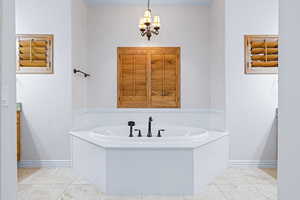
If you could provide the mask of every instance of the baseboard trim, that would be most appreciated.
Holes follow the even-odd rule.
[[[21,168],[39,168],[43,167],[50,168],[69,167],[73,166],[71,160],[23,160],[18,162],[18,167]]]
[[[233,167],[248,167],[265,168],[277,168],[277,160],[231,160],[230,162],[230,166]]]
[[[18,162],[18,167],[21,168],[36,168],[45,167],[49,168],[70,167],[72,166],[72,161],[70,160],[23,160]],[[266,168],[277,168],[277,161],[275,160],[231,160],[229,164],[231,168],[232,167],[247,167]]]

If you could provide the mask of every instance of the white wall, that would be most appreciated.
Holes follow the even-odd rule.
[[[243,38],[244,34],[278,34],[278,0],[226,0],[226,99],[227,103],[226,108],[226,126],[231,135],[231,154],[230,156],[232,160],[276,160],[276,133],[275,110],[277,106],[277,75],[244,75],[244,42]]]
[[[280,0],[280,61],[281,67],[279,73],[279,173],[278,177],[279,189],[279,200],[299,199],[300,193],[299,187],[300,167],[300,159],[299,155],[300,149],[299,121],[300,105],[299,106],[300,98],[299,88],[300,82],[299,76],[300,70],[299,65],[300,27],[298,27],[300,15],[299,8],[300,10],[300,1],[292,1]]]
[[[219,130],[225,130],[225,68],[225,0],[213,0],[210,5],[209,16],[209,59],[210,97],[210,108],[216,111],[211,118],[211,128]]]
[[[8,0],[0,0],[0,94],[1,98],[0,109],[0,180],[0,200],[16,200],[16,182],[17,178],[16,171],[16,125],[16,121],[15,86],[15,22],[14,1]]]
[[[71,59],[71,0],[60,0],[16,0],[16,29],[18,34],[54,34],[54,74],[42,75],[35,74],[31,75],[17,75],[17,101],[21,102],[23,106],[22,119],[22,160],[70,160],[70,153],[68,131],[71,127],[72,89],[71,82],[72,84]]]
[[[71,5],[72,11],[71,9],[72,31],[72,68],[80,69],[83,71],[87,72],[87,14],[87,7],[84,2],[84,0],[72,0]],[[86,103],[86,85],[87,79],[83,78],[82,74],[77,74],[72,77],[72,91],[73,109],[76,110],[85,107]]]
[[[209,88],[209,56],[208,25],[208,6],[202,6],[175,5],[163,6],[152,6],[153,15],[160,15],[161,19],[161,34],[157,37],[153,37],[152,41],[148,42],[145,38],[141,38],[138,28],[139,18],[143,16],[145,6],[134,6],[116,5],[103,5],[90,7],[88,11],[88,45],[89,49],[88,60],[89,70],[92,76],[88,82],[87,89],[87,103],[88,107],[116,108],[117,95],[117,47],[122,46],[181,46],[181,98],[182,108],[207,108],[210,106]]]
[[[225,109],[225,0],[213,0],[210,6],[209,25],[209,35],[210,49],[209,53],[210,85],[210,90],[211,108],[223,110]]]
[[[23,160],[69,160],[69,143],[67,133],[70,127],[72,110],[84,107],[116,108],[117,90],[117,64],[116,49],[120,46],[180,46],[182,51],[181,70],[182,108],[211,108],[219,110],[226,110],[226,126],[231,135],[231,160],[276,160],[276,134],[275,109],[277,105],[277,75],[244,75],[243,34],[278,34],[278,2],[274,0],[255,0],[260,4],[259,8],[249,0],[242,1],[236,0],[214,0],[210,6],[180,5],[156,5],[152,7],[153,13],[161,16],[162,33],[150,42],[139,35],[138,26],[139,18],[143,16],[145,6],[123,5],[102,5],[86,7],[81,0],[68,1],[51,0],[41,2],[37,0],[29,0],[25,1],[17,0],[17,33],[55,33],[54,75],[17,75],[18,98],[23,104],[23,150]],[[92,77],[87,80],[83,80],[80,75],[72,78],[71,68],[79,66],[91,73]],[[223,121],[221,116],[217,122]],[[226,63],[226,72],[224,67]]]

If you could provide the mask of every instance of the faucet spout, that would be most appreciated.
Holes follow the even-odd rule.
[[[148,132],[147,137],[152,137],[152,124],[153,118],[150,116],[148,120]]]

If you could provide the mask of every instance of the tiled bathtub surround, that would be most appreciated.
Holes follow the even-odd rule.
[[[194,197],[188,196],[165,197],[163,196],[143,196],[127,197],[107,196],[99,192],[95,187],[79,177],[73,176],[71,168],[50,169],[45,168],[41,169],[19,169],[18,174],[19,183],[18,186],[18,200],[277,200],[277,186],[275,177],[276,173],[276,169],[264,169],[264,170],[253,168],[229,168],[223,175],[219,177],[212,183],[199,195]]]
[[[213,130],[224,131],[225,128],[224,123],[224,113],[222,110],[204,109],[98,109],[87,109],[75,111],[73,114],[73,130],[88,130],[92,128],[99,126],[122,125],[127,125],[127,122],[132,120],[136,121],[136,124],[140,126],[147,126],[147,121],[149,116],[152,116],[154,120],[152,124],[173,124],[185,126],[201,127],[209,130]]]

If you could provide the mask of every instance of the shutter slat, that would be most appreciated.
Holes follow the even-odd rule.
[[[20,41],[19,44],[20,47],[31,47],[29,46],[36,47],[47,47],[48,43],[47,41],[43,40],[22,40],[24,41]]]
[[[257,61],[253,61],[252,63],[251,61],[251,66],[254,67],[278,67],[278,63],[277,61],[263,62]]]
[[[267,50],[264,48],[254,48],[251,50],[251,54],[265,54],[267,51],[267,54],[278,54],[278,48],[268,48]]]
[[[261,55],[254,55],[250,57],[252,58],[251,59],[254,61],[266,61],[264,60],[271,61],[277,61],[278,59],[278,55],[267,55],[269,56]]]
[[[20,66],[25,67],[47,67],[47,63],[46,61],[30,60],[20,60]]]
[[[278,41],[265,41],[267,42],[263,41],[252,41],[251,44],[251,48],[265,48],[265,46],[269,48],[278,48]]]
[[[47,55],[45,54],[32,54],[34,55],[26,54],[20,54],[19,56],[21,60],[30,60],[30,58],[33,60],[45,60],[46,62],[47,58]]]

